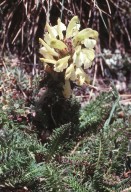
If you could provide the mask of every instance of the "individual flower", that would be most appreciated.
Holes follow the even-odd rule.
[[[39,59],[44,63],[45,68],[47,68],[47,65],[52,66],[53,66],[53,70],[57,72],[64,72],[65,78],[65,84],[64,88],[68,89],[68,94],[64,94],[66,95],[66,97],[70,95],[69,93],[71,89],[69,86],[70,86],[70,81],[76,81],[77,84],[82,85],[85,83],[89,83],[89,79],[87,75],[84,71],[84,69],[88,69],[92,64],[92,62],[95,56],[94,50],[93,48],[95,47],[97,38],[98,38],[98,32],[89,28],[84,29],[80,31],[79,32],[80,27],[80,23],[78,17],[74,16],[71,20],[66,28],[65,24],[62,23],[60,19],[58,19],[57,23],[58,24],[54,26],[50,26],[47,22],[46,27],[46,31],[44,37],[44,39],[39,39],[39,40],[42,45],[40,49],[40,54],[44,57]]]

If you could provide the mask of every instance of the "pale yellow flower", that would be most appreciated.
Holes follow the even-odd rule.
[[[62,32],[66,30],[66,26],[62,23],[60,19],[58,19],[58,23],[57,28],[58,35],[60,40],[63,40],[64,37]]]
[[[47,59],[53,59],[53,56],[49,53],[45,47],[42,47],[39,51],[42,56]]]
[[[76,16],[74,16],[69,23],[67,28],[66,35],[66,39],[72,37],[73,37],[78,33],[80,26],[79,22],[80,24],[78,17]]]
[[[46,43],[44,41],[44,39],[43,41],[40,37],[39,40],[41,44],[42,44],[47,52],[53,56],[58,57],[59,55],[53,48],[49,48],[51,47]]]
[[[77,68],[76,68],[75,74],[76,74],[78,84],[81,85],[83,85],[84,82],[88,84],[89,82],[89,78],[87,74],[85,73],[81,67]]]
[[[57,22],[58,24],[59,25],[51,26],[47,23],[46,26],[46,30],[49,31],[45,33],[44,38],[45,42],[49,45],[50,45],[51,38],[55,38],[59,37],[60,40],[63,40],[64,36],[63,35],[63,31],[67,30],[66,29],[66,28],[65,24],[62,23],[60,19],[59,18]]]
[[[40,49],[40,54],[44,57],[39,59],[41,60],[41,61],[50,65],[52,64],[53,66],[54,71],[59,72],[64,72],[65,76],[66,88],[68,87],[68,93],[71,88],[69,88],[69,80],[74,81],[76,81],[79,85],[83,85],[85,83],[89,83],[89,79],[83,69],[87,69],[87,68],[91,67],[93,61],[95,56],[94,50],[93,48],[95,47],[97,38],[98,38],[98,32],[90,28],[82,29],[84,30],[79,31],[80,26],[80,22],[79,21],[78,16],[74,16],[70,21],[67,27],[62,23],[60,19],[58,19],[57,23],[58,24],[52,27],[47,22],[46,27],[46,32],[44,36],[44,40],[40,39],[40,44],[41,42],[42,46]],[[63,31],[65,31],[65,36],[63,32]],[[64,94],[67,95],[69,94]]]
[[[93,49],[96,45],[96,40],[92,39],[88,39],[88,38],[84,40],[83,39],[82,44],[84,44],[86,48]]]
[[[68,67],[68,61],[70,57],[71,56],[67,56],[63,58],[58,60],[56,63],[56,65],[54,65],[54,70],[57,72],[61,72]]]
[[[71,79],[69,80],[75,81],[76,77],[74,66],[74,64],[71,64],[66,70],[65,75],[65,79],[67,80]]]
[[[97,40],[98,36],[98,32],[94,30],[90,29],[92,28],[87,28],[85,29],[84,29],[76,34],[74,38],[73,39],[73,44],[76,45],[80,44],[85,40],[91,38],[95,40]]]
[[[51,39],[50,44],[50,46],[56,49],[63,50],[67,49],[67,45],[60,40],[58,40],[54,38],[55,39]]]
[[[41,61],[47,63],[52,64],[56,64],[57,61],[53,59],[40,58]]]

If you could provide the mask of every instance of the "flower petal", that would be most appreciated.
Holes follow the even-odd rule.
[[[44,58],[49,59],[53,59],[53,56],[47,51],[45,47],[41,47],[39,50],[39,52],[42,56],[43,55]]]
[[[76,68],[76,72],[75,72],[77,77],[78,83],[79,85],[83,85],[85,83],[89,83],[89,79],[88,75],[84,72],[82,68]]]
[[[74,81],[76,78],[74,66],[74,64],[71,64],[66,70],[65,75],[65,79],[67,80],[71,79],[70,80]]]
[[[56,30],[53,26],[52,28],[47,22],[46,25],[47,30],[52,38],[55,38],[57,35],[57,31]],[[53,30],[54,28],[55,30]]]
[[[47,33],[49,32],[45,33],[44,37],[44,41],[49,45],[50,45],[50,41],[51,37],[49,33]]]
[[[50,59],[40,58],[40,61],[43,62],[52,64],[56,64],[57,61],[52,59]]]
[[[74,36],[73,41],[74,45],[80,44],[84,39],[90,38],[97,39],[98,37],[98,32],[94,30],[91,29],[91,28],[88,28],[84,29]]]
[[[46,49],[51,55],[58,57],[59,55],[53,48],[49,48],[51,47],[46,43],[43,41],[45,40],[43,40],[40,38],[39,37],[39,41]]]
[[[80,27],[79,23],[79,19],[78,16],[74,16],[70,21],[67,28],[66,34],[66,38],[72,37],[76,35],[77,34]]]
[[[94,59],[95,55],[94,50],[92,49],[88,49],[84,48],[86,49],[82,49],[82,51],[84,55],[85,60],[84,61],[84,69],[86,69],[90,67],[91,67],[93,59]]]
[[[60,19],[59,18],[57,22],[58,24],[57,29],[60,41],[61,40],[63,40],[63,35],[62,31],[65,31],[66,30],[66,26],[62,23]]]
[[[68,59],[69,61],[70,56],[67,56],[63,58],[58,60],[55,65],[54,67],[54,71],[58,72],[62,72],[63,70],[67,68],[68,64]]]
[[[80,52],[76,54],[76,58],[74,59],[75,54],[74,53],[73,60],[74,62],[77,67],[81,67],[83,64],[85,59],[84,58],[84,54],[81,52]]]
[[[92,49],[94,48],[96,44],[96,40],[92,39],[87,39],[89,38],[85,39],[82,43],[86,46],[84,47]]]
[[[95,57],[95,54],[93,49],[89,49],[83,48],[82,51],[83,54],[85,54],[85,60],[88,59],[91,61],[93,61]]]
[[[50,46],[56,49],[63,50],[67,49],[67,46],[60,40],[58,40],[54,38],[52,40],[51,38]]]
[[[69,98],[71,96],[72,90],[70,85],[70,81],[69,80],[65,80],[65,85],[63,87],[64,91],[63,89],[63,94],[65,98]]]

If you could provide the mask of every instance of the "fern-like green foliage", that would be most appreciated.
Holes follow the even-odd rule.
[[[70,192],[106,192],[111,191],[120,192],[126,188],[128,189],[131,185],[131,181],[129,177],[124,175],[130,171],[130,155],[131,153],[129,143],[131,128],[131,108],[127,106],[127,107],[120,106],[119,102],[119,98],[116,91],[114,90],[108,93],[103,93],[93,101],[79,111],[79,107],[75,110],[75,106],[79,106],[76,101],[71,99],[72,106],[69,110],[69,114],[64,113],[65,117],[72,115],[67,121],[54,129],[51,132],[47,142],[43,144],[39,143],[35,134],[29,133],[26,132],[22,125],[9,120],[7,114],[1,111],[0,118],[1,125],[0,134],[0,190],[4,192],[7,186],[15,189],[26,186],[31,192],[55,192],[59,191],[61,192],[65,191]],[[120,117],[118,113],[123,111],[124,117]]]
[[[54,130],[50,139],[51,141],[49,145],[49,150],[48,148],[49,155],[48,160],[55,154],[59,151],[61,151],[61,148],[64,143],[69,137],[70,132],[71,128],[71,123],[67,123],[69,124],[66,124],[62,126],[59,128],[57,128]]]
[[[1,111],[0,114],[1,125],[0,134],[0,184],[4,186],[6,185],[9,186],[17,186],[22,185],[23,181],[24,182],[28,180],[22,178],[26,178],[27,170],[30,172],[33,164],[33,168],[34,170],[40,166],[37,165],[36,158],[36,154],[42,154],[45,152],[45,148],[38,142],[36,134],[32,134],[30,135],[24,131],[22,130],[24,125],[20,125],[9,119],[7,115]],[[37,178],[37,174],[34,176],[36,180]]]
[[[88,132],[99,131],[103,126],[105,122],[108,117],[111,110],[112,106],[116,100],[117,98],[116,92],[115,91],[111,91],[113,92],[103,93],[97,97],[95,101],[93,101],[88,105],[86,105],[82,110],[81,108],[80,115],[79,119],[80,121],[80,132]]]

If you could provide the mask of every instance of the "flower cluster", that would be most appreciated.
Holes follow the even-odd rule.
[[[94,48],[95,47],[97,38],[98,38],[98,32],[89,28],[84,29],[80,31],[79,32],[80,24],[79,20],[77,16],[74,16],[71,20],[66,28],[65,24],[62,23],[60,19],[58,19],[57,23],[58,24],[54,26],[50,26],[47,22],[46,27],[47,31],[44,36],[44,40],[40,38],[39,40],[42,45],[40,49],[40,54],[44,57],[39,59],[44,63],[44,65],[46,69],[49,65],[53,65],[53,70],[57,72],[64,72],[65,76],[65,86],[64,88],[69,91],[67,91],[65,96],[68,97],[70,94],[71,89],[70,86],[70,80],[72,81],[76,81],[77,84],[82,85],[84,84],[82,83],[89,83],[89,79],[87,75],[84,71],[84,69],[86,69],[90,67],[95,56],[93,47]],[[65,30],[65,36],[63,32],[64,32]]]

